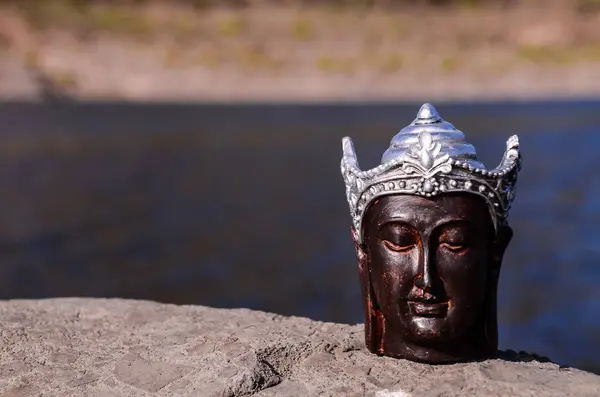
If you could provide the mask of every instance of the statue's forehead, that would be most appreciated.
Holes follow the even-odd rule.
[[[456,194],[439,196],[431,198],[409,195],[391,195],[382,197],[372,204],[366,214],[369,224],[381,225],[388,222],[399,221],[407,223],[419,228],[426,228],[430,225],[462,220],[485,226],[491,223],[490,215],[486,203],[477,196],[470,194]]]

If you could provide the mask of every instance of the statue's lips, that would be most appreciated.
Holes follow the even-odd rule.
[[[448,302],[443,302],[429,303],[418,301],[412,301],[408,300],[408,305],[411,311],[414,316],[427,317],[445,317],[448,309]]]

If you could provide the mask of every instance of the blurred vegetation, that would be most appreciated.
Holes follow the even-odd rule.
[[[323,73],[351,76],[366,71],[389,75],[427,68],[433,73],[452,74],[467,70],[472,74],[497,75],[518,65],[529,64],[561,67],[586,62],[600,62],[600,38],[593,13],[600,12],[600,0],[149,0],[0,0],[0,8],[18,8],[17,19],[25,21],[23,30],[14,27],[18,24],[0,26],[0,51],[10,47],[11,43],[21,43],[23,62],[29,69],[42,70],[60,87],[77,87],[77,80],[67,66],[55,70],[45,66],[45,38],[57,28],[84,44],[103,35],[136,44],[131,49],[154,46],[162,65],[167,69],[195,67],[265,72],[271,74],[307,68]],[[545,17],[545,23],[536,25],[537,9],[527,11],[523,20],[514,17],[524,5],[559,10]],[[443,34],[427,24],[443,21]],[[589,14],[563,13],[565,8]],[[446,15],[450,15],[456,22],[447,24]],[[395,7],[407,12],[387,12]],[[72,42],[63,46],[73,52]],[[510,8],[509,12],[495,12],[501,8]],[[429,16],[422,20],[413,15]],[[28,33],[33,39],[22,40]],[[59,36],[53,36],[57,43],[61,42]]]
[[[571,7],[584,12],[600,12],[600,0],[329,0],[325,1],[319,0],[0,0],[0,7],[8,7],[17,8],[33,26],[41,28],[55,26],[122,33],[147,37],[154,32],[157,26],[139,11],[147,6],[179,7],[200,12],[205,9],[217,9],[221,8],[241,10],[254,6],[267,7],[292,7],[297,9],[322,8],[334,10],[402,9],[412,7],[443,8],[443,7],[466,8],[501,7],[506,8],[528,5],[535,5],[542,7],[557,5]],[[308,41],[314,37],[314,27],[312,21],[300,15],[291,27],[290,35],[297,41]],[[237,37],[242,35],[246,27],[244,19],[234,16],[222,22],[217,29],[222,37]],[[182,34],[189,33],[196,33],[190,18],[172,19],[170,28],[178,31]],[[404,28],[402,23],[396,29],[401,36]],[[396,68],[397,61],[391,61],[392,68]]]
[[[443,7],[452,6],[469,7],[494,6],[518,6],[526,4],[536,4],[542,6],[549,4],[550,0],[329,0],[325,1],[321,0],[0,0],[0,5],[16,5],[22,7],[45,7],[58,4],[81,10],[93,4],[138,6],[142,5],[162,3],[171,5],[176,4],[197,8],[218,7],[228,7],[271,6],[321,6],[346,7],[389,8],[413,6],[430,6]],[[568,4],[586,10],[600,10],[600,0],[563,0],[557,3]]]
[[[395,9],[422,7],[443,9],[444,7],[465,8],[476,8],[493,7],[508,8],[529,5],[544,7],[555,5],[572,7],[582,12],[600,12],[600,0],[329,0],[325,1],[321,0],[0,0],[0,7],[8,7],[17,8],[33,26],[41,28],[53,26],[89,30],[94,30],[128,34],[146,38],[156,30],[156,25],[139,11],[148,5],[197,10],[224,8],[241,10],[255,6],[264,7],[290,7],[298,9],[322,8],[340,11],[344,10]],[[315,36],[313,22],[300,15],[290,28],[290,35],[297,41],[309,41]],[[242,36],[246,27],[244,20],[236,16],[222,22],[218,29],[221,36],[228,37]],[[190,18],[172,19],[171,25],[179,24],[171,27],[183,34],[196,33]],[[399,62],[393,60],[389,63],[395,68]],[[402,34],[403,25],[399,24],[398,33]]]

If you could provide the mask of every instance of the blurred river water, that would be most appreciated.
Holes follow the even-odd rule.
[[[349,235],[350,218],[339,169],[342,136],[352,136],[363,168],[377,165],[392,136],[413,120],[421,104],[263,105],[139,104],[111,103],[35,104],[5,103],[0,108],[0,298],[37,298],[61,296],[122,297],[221,307],[245,307],[336,322],[363,322],[355,255]],[[509,221],[516,233],[504,259],[499,289],[500,345],[503,349],[525,350],[549,356],[554,362],[600,372],[600,101],[450,104],[434,103],[442,116],[463,131],[489,169],[500,161],[508,136],[519,133],[524,161],[516,198]]]

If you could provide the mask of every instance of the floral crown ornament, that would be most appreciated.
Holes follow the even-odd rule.
[[[392,138],[389,148],[383,154],[381,164],[371,170],[363,171],[359,168],[357,157],[351,137],[344,137],[342,141],[343,156],[341,163],[341,171],[346,187],[346,194],[358,243],[363,244],[362,221],[367,208],[378,197],[395,194],[405,194],[432,197],[440,194],[462,192],[474,194],[484,198],[488,204],[494,226],[497,230],[499,226],[506,224],[508,213],[515,196],[517,177],[521,167],[518,136],[514,135],[509,138],[506,144],[506,150],[500,163],[495,169],[487,170],[477,157],[475,148],[465,140],[465,135],[450,123],[442,119],[431,104],[426,103],[421,107],[415,120]]]

